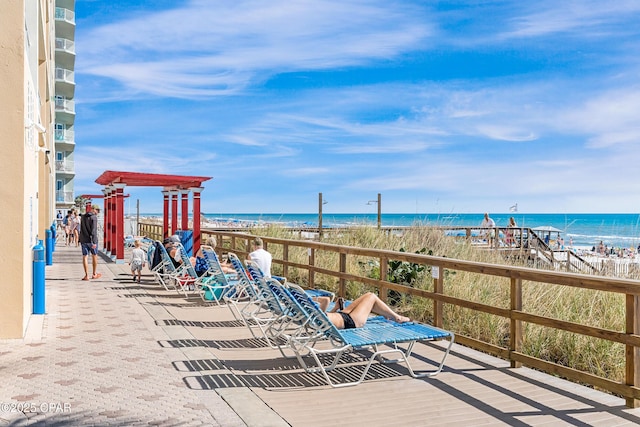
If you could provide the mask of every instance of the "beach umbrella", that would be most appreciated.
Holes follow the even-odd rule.
[[[550,234],[551,233],[560,233],[563,231],[559,229],[552,226],[540,226],[538,227],[533,228],[533,231]]]

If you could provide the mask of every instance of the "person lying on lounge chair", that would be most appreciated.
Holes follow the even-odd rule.
[[[358,298],[345,307],[341,307],[340,300],[333,309],[339,311],[330,311],[326,313],[330,321],[339,329],[347,329],[360,327],[364,326],[370,314],[373,313],[381,315],[390,320],[400,323],[410,322],[409,318],[396,313],[374,293],[368,292]],[[314,298],[324,312],[329,305],[330,301],[329,297],[321,296]]]

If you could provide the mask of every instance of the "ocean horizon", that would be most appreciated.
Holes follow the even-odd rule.
[[[506,227],[510,217],[514,217],[518,226],[532,228],[549,226],[557,228],[567,244],[572,241],[574,246],[596,246],[600,241],[609,246],[625,248],[632,247],[636,248],[640,243],[640,214],[621,214],[551,213],[537,214],[513,212],[490,214],[498,227]],[[479,227],[485,213],[382,213],[380,218],[382,227],[402,227],[419,225],[430,226]],[[298,226],[317,227],[319,218],[317,213],[207,213],[202,215],[211,223],[236,223],[250,226],[268,223],[274,223],[286,226]],[[343,227],[369,225],[376,226],[378,219],[377,214],[322,213],[323,227]],[[162,217],[162,213],[140,213],[140,217]]]

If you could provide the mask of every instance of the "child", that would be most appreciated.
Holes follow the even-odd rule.
[[[134,244],[134,248],[132,251],[130,262],[132,278],[135,282],[140,283],[142,267],[145,265],[145,254],[144,250],[140,248],[140,241],[135,239]],[[137,274],[137,280],[135,279]]]

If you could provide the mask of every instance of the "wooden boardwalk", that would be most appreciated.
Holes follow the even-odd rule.
[[[230,310],[164,290],[147,274],[140,285],[131,281],[126,264],[100,262],[101,279],[80,281],[83,274],[79,247],[57,246],[53,265],[47,267],[47,315],[32,316],[24,340],[0,340],[0,425],[56,425],[73,426],[98,425],[266,427],[347,425],[351,426],[542,425],[615,426],[640,424],[640,409],[627,409],[622,399],[524,368],[512,369],[503,361],[455,344],[442,373],[431,379],[411,379],[401,365],[374,365],[363,385],[339,389],[329,388],[319,374],[306,374],[294,359],[288,359],[251,336],[248,330],[231,316]],[[442,344],[416,345],[412,362],[414,369],[430,368],[442,358]],[[338,369],[335,375],[354,377],[359,360],[353,359],[356,366]]]
[[[399,365],[379,365],[372,369],[368,379],[361,385],[339,389],[329,388],[319,374],[308,374],[301,370],[295,359],[285,359],[278,350],[269,349],[261,340],[253,339],[249,331],[232,317],[228,308],[208,306],[195,299],[185,300],[151,285],[149,289],[150,298],[141,298],[141,304],[156,307],[149,311],[155,318],[155,323],[171,336],[173,327],[181,338],[159,342],[163,348],[180,349],[182,358],[173,361],[188,388],[219,393],[249,425],[271,425],[280,417],[284,425],[301,426],[352,425],[380,426],[479,425],[580,425],[615,426],[640,424],[640,409],[627,409],[622,399],[584,387],[526,368],[511,369],[506,362],[455,344],[442,373],[433,378],[414,379],[407,375],[405,368]],[[412,365],[415,369],[430,368],[441,359],[444,343],[416,345]],[[357,368],[339,369],[337,375],[357,376]],[[249,422],[241,413],[250,408],[253,416]]]

